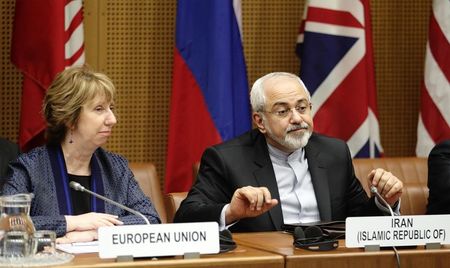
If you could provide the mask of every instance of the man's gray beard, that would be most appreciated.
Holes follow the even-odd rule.
[[[313,132],[309,129],[304,132],[298,133],[300,134],[294,133],[289,133],[287,132],[299,126],[290,125],[288,128],[284,137],[284,139],[276,137],[273,133],[271,129],[267,123],[266,127],[267,131],[267,135],[281,145],[291,151],[294,151],[298,149],[302,148],[306,146],[312,133]],[[310,127],[304,122],[300,124],[303,127],[307,126]]]

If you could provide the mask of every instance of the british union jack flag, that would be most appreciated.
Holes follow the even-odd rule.
[[[383,151],[380,141],[379,126],[377,116],[376,93],[372,47],[369,0],[310,0],[306,5],[297,43],[297,53],[301,60],[300,76],[312,95],[313,115],[316,132],[341,139],[346,141],[353,157],[378,157]]]

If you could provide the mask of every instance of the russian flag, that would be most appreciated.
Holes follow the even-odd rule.
[[[241,6],[240,1],[224,0],[179,0],[177,7],[176,34],[176,46],[174,50],[173,80],[169,126],[168,148],[165,185],[165,192],[177,192],[190,190],[193,179],[193,165],[200,160],[202,153],[207,147],[229,139],[243,133],[251,128],[251,116],[246,69],[241,40],[240,22]]]

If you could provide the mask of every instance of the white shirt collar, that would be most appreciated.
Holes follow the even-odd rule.
[[[304,148],[300,148],[295,151],[291,153],[288,153],[281,150],[267,143],[268,147],[269,154],[271,157],[272,161],[274,161],[280,164],[292,161],[298,161],[302,162],[305,158],[305,152]]]

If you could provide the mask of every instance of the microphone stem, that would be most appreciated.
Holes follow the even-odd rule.
[[[96,197],[105,201],[113,204],[124,210],[125,210],[133,214],[142,218],[146,223],[146,224],[150,225],[150,223],[148,219],[141,213],[137,211],[131,209],[113,200],[109,199],[106,198],[96,193],[84,188],[84,189],[81,190],[84,191],[93,195]]]
[[[371,190],[383,204],[385,206],[388,208],[391,215],[392,216],[394,217],[395,216],[393,211],[391,207],[387,202],[379,193],[376,189],[377,188],[371,189]]]

